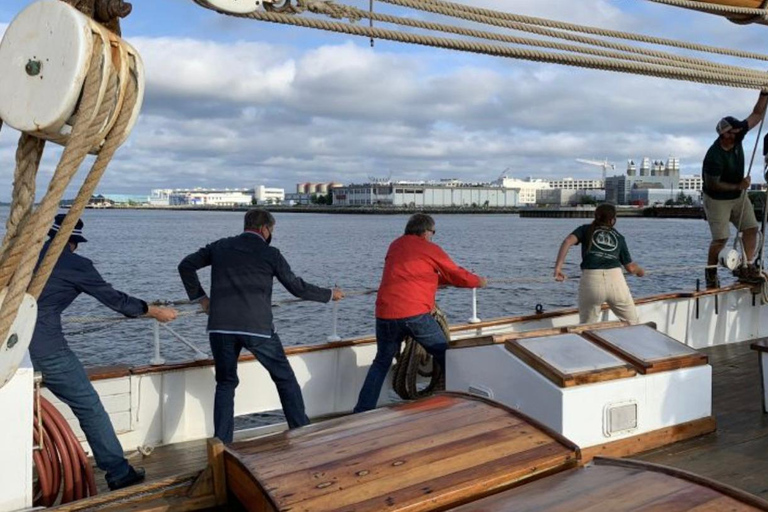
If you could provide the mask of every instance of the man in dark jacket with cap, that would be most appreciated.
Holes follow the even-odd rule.
[[[324,302],[341,299],[344,295],[340,289],[319,288],[295,276],[279,249],[270,246],[276,220],[268,211],[253,208],[245,214],[244,233],[215,241],[183,259],[177,268],[190,300],[199,301],[204,311],[209,314],[208,327],[210,345],[215,362],[216,386],[214,408],[215,436],[227,444],[233,440],[234,426],[234,394],[239,381],[237,374],[238,357],[243,348],[249,350],[268,371],[277,388],[289,429],[309,424],[300,388],[274,327],[271,308],[273,280],[275,276],[290,293],[305,300]],[[211,289],[210,300],[200,283],[196,271],[211,265]]]
[[[754,257],[758,227],[753,208],[747,194],[752,180],[744,174],[745,162],[742,142],[747,132],[759,123],[765,114],[768,101],[768,93],[762,91],[753,111],[746,120],[740,120],[730,116],[721,119],[715,127],[719,138],[710,146],[703,163],[703,196],[704,206],[712,237],[708,255],[708,266],[717,265],[719,252],[725,247],[730,235],[730,223],[734,224],[738,231],[743,233],[744,251],[749,262]],[[706,283],[708,288],[718,288],[717,268],[707,268],[706,273]],[[739,277],[750,277],[756,271],[752,266],[738,272]]]
[[[34,369],[41,372],[45,386],[58,398],[69,406],[77,418],[90,446],[97,465],[104,471],[109,488],[115,490],[140,482],[144,479],[144,469],[130,466],[123,453],[122,448],[109,418],[79,359],[70,349],[62,331],[61,313],[82,293],[90,295],[106,306],[129,317],[148,316],[162,322],[173,320],[177,316],[174,309],[149,306],[146,302],[116,290],[103,279],[90,260],[74,253],[78,245],[87,241],[82,234],[83,222],[78,220],[67,244],[63,250],[38,301],[38,315],[35,329],[29,349]],[[66,215],[58,214],[48,234],[51,239],[56,235]],[[51,240],[44,245],[40,255],[40,262],[50,246]]]

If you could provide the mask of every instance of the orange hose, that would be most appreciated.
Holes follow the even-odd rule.
[[[35,416],[37,426],[38,413],[42,415],[44,449],[35,449],[34,460],[38,476],[39,489],[35,497],[35,505],[50,506],[54,505],[61,491],[61,504],[97,494],[94,471],[78,440],[62,415],[50,402],[40,397],[40,409]],[[39,429],[33,428],[35,443],[39,446],[41,442]]]

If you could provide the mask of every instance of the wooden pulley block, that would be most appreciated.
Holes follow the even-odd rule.
[[[271,0],[196,0],[197,3],[210,7],[214,9],[230,13],[241,14],[250,13],[258,10],[262,7],[263,1],[271,2]]]
[[[58,0],[41,0],[32,4],[19,14],[8,27],[0,45],[0,119],[14,128],[63,145],[68,142],[75,120],[83,114],[92,119],[104,101],[110,75],[115,74],[119,85],[113,106],[100,132],[99,141],[90,151],[97,153],[110,129],[114,126],[125,95],[126,85],[138,78],[143,98],[143,67],[136,51],[120,38],[72,7]],[[100,71],[100,85],[96,107],[92,112],[84,113],[80,111],[81,94],[89,68],[94,44],[103,52],[103,65]],[[132,123],[125,132],[130,131],[138,114],[134,113]],[[136,111],[140,108],[141,102],[137,102]],[[125,140],[127,133],[120,138]]]
[[[30,294],[25,294],[20,307],[9,332],[0,345],[0,389],[13,378],[20,364],[26,355],[35,327],[37,316],[37,302]],[[3,302],[6,296],[7,287],[0,291],[0,309],[4,306]]]

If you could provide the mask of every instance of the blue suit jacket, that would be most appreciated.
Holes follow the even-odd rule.
[[[270,246],[257,234],[245,232],[237,236],[221,239],[206,246],[184,258],[177,268],[190,300],[198,300],[206,296],[197,275],[199,269],[211,266],[211,287],[208,332],[220,332],[270,337],[274,329],[272,311],[272,289],[274,276],[293,295],[306,300],[321,302],[331,301],[332,290],[307,283],[293,273],[289,265],[278,249]]]
[[[106,306],[129,317],[136,317],[146,313],[148,308],[145,302],[115,289],[103,279],[90,260],[72,252],[66,245],[53,270],[51,275],[38,300],[38,315],[36,325],[29,349],[32,357],[46,357],[67,346],[67,342],[62,331],[61,314],[82,292],[93,297]],[[46,253],[49,247],[50,241],[43,246],[38,264]]]

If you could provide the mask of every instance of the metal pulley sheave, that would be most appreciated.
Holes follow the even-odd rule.
[[[117,147],[126,140],[138,117],[144,95],[144,67],[138,53],[122,39],[76,9],[58,0],[42,0],[27,6],[8,26],[0,44],[0,122],[24,133],[19,141],[45,139],[65,146],[79,138],[79,147],[83,158],[87,152],[104,156],[104,169]],[[28,219],[47,219],[36,223],[37,230],[20,223],[25,244],[18,242],[18,247],[26,247],[17,266],[5,267],[4,283],[11,283],[0,291],[0,313],[7,321],[3,327],[4,339],[0,339],[0,388],[11,379],[25,356],[35,327],[37,311],[36,299],[45,283],[43,278],[37,290],[32,292],[26,287],[32,280],[32,273],[27,273],[30,254],[39,252],[38,240],[42,240],[60,199],[52,199],[53,181],[37,210],[46,205],[45,214],[31,211],[33,197],[29,197]],[[75,161],[74,157],[63,167],[70,167],[72,176],[82,160]],[[12,214],[16,205],[21,203],[15,179]],[[73,136],[74,125],[85,125],[89,129]],[[40,143],[37,163],[27,168],[36,173],[43,147]],[[11,247],[5,238],[2,249],[4,259]],[[101,151],[109,135],[109,151]],[[21,289],[28,293],[18,293],[20,283],[25,283]],[[17,172],[20,164],[17,156]]]
[[[118,81],[116,102],[100,131],[99,141],[90,151],[96,155],[115,122],[122,106],[126,88],[132,79],[138,84],[138,96],[129,125],[121,137],[121,144],[127,138],[138,117],[144,95],[144,67],[138,52],[125,41],[76,9],[58,0],[42,0],[28,6],[9,25],[0,44],[0,119],[13,128],[62,145],[67,145],[74,121],[81,113],[78,108],[94,45],[99,44],[105,56],[97,108],[86,114],[93,118],[104,100],[110,75],[114,74]]]

